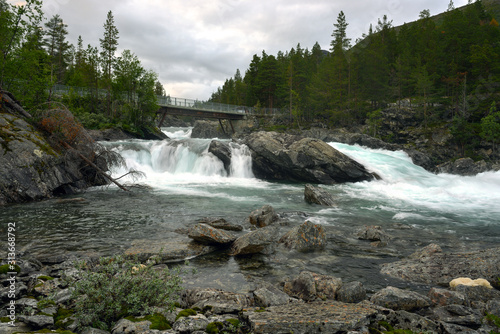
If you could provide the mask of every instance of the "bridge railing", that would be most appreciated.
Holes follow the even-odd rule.
[[[175,106],[183,108],[196,109],[213,111],[225,113],[254,113],[254,108],[242,106],[226,104],[211,102],[207,102],[196,100],[184,98],[180,98],[167,96],[158,96],[158,104],[161,106]]]

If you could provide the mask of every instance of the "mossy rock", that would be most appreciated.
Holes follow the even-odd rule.
[[[150,321],[151,323],[149,329],[156,330],[168,330],[172,328],[171,325],[165,317],[165,316],[159,313],[155,313],[154,315],[150,315],[138,318],[133,316],[129,316],[124,319],[126,319],[133,322]]]
[[[0,266],[0,274],[6,274],[10,272],[15,272],[19,274],[21,272],[21,268],[17,265],[14,265],[14,269],[12,271],[11,265],[7,264]]]
[[[241,325],[240,321],[238,319],[230,318],[231,319],[227,319],[226,322],[227,322],[236,328],[239,328]]]
[[[72,324],[75,321],[72,319],[67,319],[72,316],[74,312],[72,310],[68,310],[63,308],[58,308],[57,313],[53,316],[54,320],[54,324],[56,328],[64,328]]]
[[[41,275],[43,276],[39,276],[36,278],[43,281],[47,281],[54,280],[54,278],[49,276]]]
[[[0,319],[0,323],[7,323],[11,321],[10,318],[6,317],[1,317]]]
[[[224,327],[223,323],[219,322],[211,322],[213,323],[209,323],[206,328],[205,331],[207,334],[216,334],[220,332]]]
[[[177,316],[176,319],[177,320],[182,317],[187,317],[192,315],[196,315],[198,313],[195,310],[191,309],[187,309],[180,311]]]

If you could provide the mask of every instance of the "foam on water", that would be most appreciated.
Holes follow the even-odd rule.
[[[345,192],[351,196],[385,203],[402,210],[409,208],[454,214],[467,215],[485,223],[499,220],[500,216],[500,172],[489,172],[467,177],[447,174],[433,174],[418,166],[414,165],[406,153],[372,149],[336,143],[330,143],[333,147],[363,164],[371,171],[376,172],[383,180],[345,185]]]

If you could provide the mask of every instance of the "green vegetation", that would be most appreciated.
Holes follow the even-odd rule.
[[[176,317],[176,321],[177,320],[182,317],[188,317],[192,315],[196,315],[197,313],[197,311],[192,309],[185,309],[181,311],[180,311]]]
[[[254,55],[243,77],[238,69],[234,78],[228,79],[211,97],[214,102],[260,106],[267,108],[280,108],[290,114],[288,127],[293,122],[297,124],[320,123],[335,127],[368,124],[370,133],[377,136],[377,128],[382,120],[376,110],[395,102],[397,106],[410,105],[419,111],[415,117],[424,130],[432,124],[445,128],[450,126],[460,155],[472,155],[474,151],[483,141],[497,146],[499,139],[500,114],[490,112],[500,93],[500,30],[498,20],[499,6],[490,1],[478,0],[456,10],[451,2],[448,11],[432,18],[428,10],[422,10],[417,21],[393,28],[391,19],[385,16],[352,46],[347,36],[348,18],[340,11],[334,26],[329,51],[325,51],[316,43],[311,50],[302,48],[300,44],[286,52],[280,52],[275,56],[262,51],[262,55]]]
[[[119,33],[112,12],[108,12],[104,27],[103,37],[100,41],[100,49],[89,44],[86,49],[80,36],[77,46],[71,45],[66,41],[68,27],[59,15],[55,15],[43,24],[42,0],[32,0],[10,4],[5,0],[0,0],[0,88],[11,92],[18,98],[26,110],[38,109],[40,105],[56,101],[64,103],[78,118],[85,127],[92,129],[119,127],[127,131],[141,135],[145,129],[152,126],[158,107],[155,95],[165,95],[157,74],[144,68],[136,55],[130,50],[124,50],[120,56],[114,56],[118,46]],[[60,85],[73,86],[74,89],[62,90]]]
[[[19,274],[21,272],[21,268],[17,265],[14,265],[14,269],[11,269],[9,264],[4,265],[0,266],[0,274],[7,274],[9,272],[15,272]]]
[[[150,329],[162,330],[166,330],[171,329],[171,325],[167,320],[164,315],[163,315],[159,313],[155,313],[154,315],[146,315],[148,316],[138,318],[131,316],[124,318],[126,319],[133,322],[139,322],[144,321],[146,320],[151,322]]]
[[[74,314],[82,326],[88,326],[108,330],[120,319],[127,316],[142,316],[153,314],[160,308],[170,311],[174,310],[174,302],[181,290],[180,266],[171,270],[167,268],[161,271],[154,269],[151,264],[145,266],[119,257],[115,258],[101,258],[99,264],[92,269],[88,264],[82,263],[78,266],[83,272],[81,280],[74,283],[75,290],[72,297],[75,301]]]

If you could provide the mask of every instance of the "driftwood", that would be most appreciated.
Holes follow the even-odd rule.
[[[20,106],[19,102],[15,99],[11,93],[3,90],[0,90],[0,101],[3,102],[7,103],[10,108],[21,115],[22,116],[27,118],[31,118],[32,116]]]

